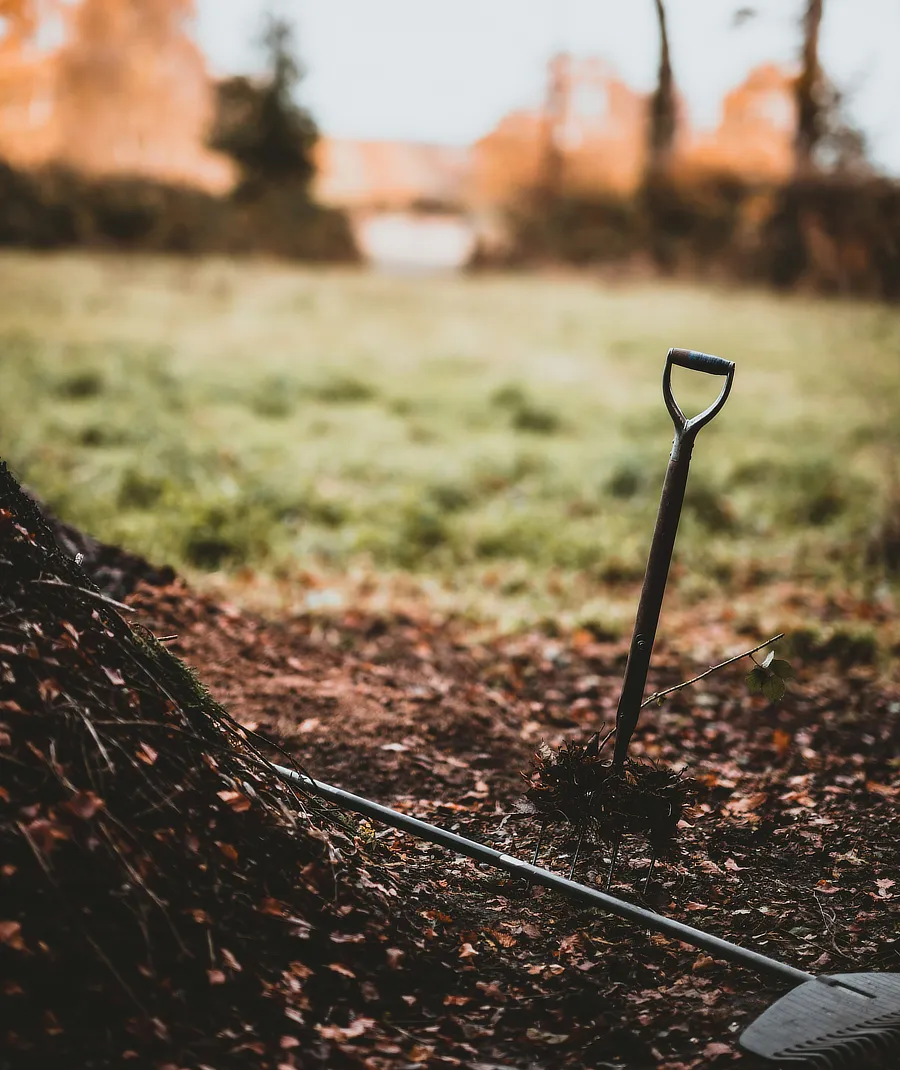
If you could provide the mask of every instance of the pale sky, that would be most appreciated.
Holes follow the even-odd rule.
[[[547,56],[560,49],[607,58],[631,86],[644,92],[654,85],[658,53],[654,0],[274,0],[268,6],[258,0],[198,0],[197,35],[215,74],[252,71],[260,65],[254,42],[266,7],[295,21],[300,52],[308,72],[300,93],[324,132],[333,136],[468,144],[490,130],[504,113],[542,100]],[[800,45],[799,19],[806,0],[670,0],[667,6],[675,78],[696,126],[715,126],[723,95],[760,62],[789,63],[796,59]],[[900,0],[826,0],[820,56],[830,76],[852,97],[852,115],[869,137],[875,162],[900,175],[900,65],[895,57],[900,46]],[[742,6],[756,8],[757,15],[735,28],[732,15]]]

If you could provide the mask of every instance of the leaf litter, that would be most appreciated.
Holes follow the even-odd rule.
[[[399,614],[311,613],[273,621],[202,596],[171,576],[103,551],[108,589],[134,609],[132,629],[97,599],[32,581],[43,577],[85,587],[70,541],[63,556],[4,472],[2,547],[0,629],[3,851],[0,949],[17,1067],[65,1054],[85,1065],[459,1067],[751,1067],[764,1065],[735,1051],[735,1036],[780,990],[757,977],[661,936],[641,931],[394,832],[325,811],[312,799],[297,799],[267,774],[264,758],[289,755],[315,775],[524,857],[534,846],[538,827],[522,807],[522,777],[539,747],[581,744],[612,719],[627,651],[624,645],[582,632],[473,639],[465,623]],[[645,900],[654,908],[816,972],[897,968],[898,755],[900,690],[872,667],[822,661],[804,673],[781,705],[743,694],[739,677],[719,676],[648,711],[635,736],[635,758],[687,769],[697,793],[679,826],[680,855],[660,863]],[[621,854],[613,891],[637,901],[650,858],[639,842]],[[564,871],[575,847],[574,831],[562,826],[547,845],[543,863]],[[654,689],[678,682],[679,658],[663,647],[654,667]],[[600,842],[582,856],[580,879],[602,881],[608,854]],[[216,696],[215,703],[168,651],[186,659]],[[133,642],[151,664],[125,655]],[[261,749],[257,731],[282,749]],[[163,649],[151,637],[179,635]]]

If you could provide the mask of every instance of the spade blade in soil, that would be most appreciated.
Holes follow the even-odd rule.
[[[786,1064],[836,1070],[841,1067],[897,1066],[900,1062],[900,973],[853,973],[818,977],[796,987],[770,1007],[743,1032],[739,1042],[746,1051]]]

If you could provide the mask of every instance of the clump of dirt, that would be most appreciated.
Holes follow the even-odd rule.
[[[359,1066],[352,1040],[365,1034],[377,1043],[379,1032],[359,1011],[366,1004],[357,977],[386,966],[388,935],[396,930],[394,880],[356,848],[350,822],[290,789],[274,776],[250,738],[146,628],[128,626],[75,562],[61,553],[41,515],[0,461],[0,968],[4,997],[0,1023],[0,1067],[149,1065],[292,1066],[299,1051],[303,1066]]]
[[[694,794],[694,783],[682,773],[655,760],[627,758],[620,770],[601,756],[602,749],[613,733],[594,732],[584,744],[568,739],[555,749],[543,741],[532,759],[530,771],[522,774],[528,783],[524,798],[525,809],[539,818],[543,828],[552,823],[565,822],[578,829],[580,840],[593,847],[606,843],[617,847],[624,836],[633,834],[647,839],[654,857],[675,852],[678,825],[687,812],[688,803]]]
[[[162,587],[172,583],[177,576],[171,565],[155,566],[139,555],[101,541],[60,520],[38,500],[32,499],[36,507],[60,549],[72,559],[76,559],[88,576],[111,598],[119,600],[132,593],[140,586]]]

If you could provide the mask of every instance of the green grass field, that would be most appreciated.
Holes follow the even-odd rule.
[[[438,602],[508,623],[554,615],[567,622],[604,619],[609,627],[630,627],[635,582],[642,574],[672,431],[660,394],[660,373],[670,345],[706,350],[737,361],[735,388],[723,412],[698,438],[677,552],[677,589],[688,600],[792,580],[827,588],[877,589],[900,573],[900,503],[896,463],[900,433],[900,311],[879,306],[650,283],[617,286],[588,279],[516,277],[402,279],[261,263],[6,254],[0,262],[0,453],[26,483],[69,521],[200,579],[273,593],[290,605],[316,601],[309,584],[340,583],[417,585]],[[678,371],[675,391],[684,408],[700,408],[716,392],[721,380]],[[614,591],[628,591],[628,603],[616,610]]]

